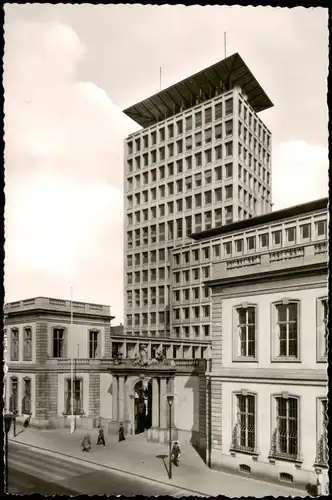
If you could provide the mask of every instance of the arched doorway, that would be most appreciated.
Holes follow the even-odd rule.
[[[152,424],[152,381],[150,380],[146,382],[144,381],[139,381],[135,384],[134,391],[134,416],[135,434],[139,434],[150,428]]]

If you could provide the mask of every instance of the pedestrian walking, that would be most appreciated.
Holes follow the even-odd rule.
[[[171,457],[173,461],[174,465],[178,466],[180,457],[181,455],[181,450],[180,445],[178,441],[175,441],[172,448]]]
[[[105,445],[104,430],[102,426],[100,424],[98,434],[97,445],[102,444],[103,444],[104,447]]]
[[[29,415],[28,418],[26,418],[23,424],[24,429],[27,429],[30,423],[31,415]]]
[[[119,432],[119,442],[125,440],[125,432],[124,428],[123,423],[120,423]]]
[[[82,451],[84,451],[89,452],[91,449],[91,442],[90,435],[86,433],[82,441],[81,445]]]

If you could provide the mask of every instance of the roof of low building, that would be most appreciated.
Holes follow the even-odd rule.
[[[261,215],[248,219],[243,220],[226,225],[221,226],[200,232],[190,234],[190,237],[195,240],[207,239],[215,236],[229,233],[235,231],[253,228],[256,226],[270,223],[296,216],[303,215],[307,213],[314,212],[318,210],[327,209],[328,203],[328,197],[293,206],[280,210]]]

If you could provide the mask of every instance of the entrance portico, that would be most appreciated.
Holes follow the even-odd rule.
[[[167,393],[174,393],[174,379],[177,367],[164,363],[156,363],[152,365],[136,365],[132,359],[125,359],[118,362],[113,363],[110,371],[113,377],[112,388],[112,427],[115,433],[122,421],[127,433],[136,434],[147,431],[149,440],[156,441],[163,443],[168,441],[169,425],[167,398]],[[177,438],[174,423],[174,410],[172,416],[172,440]]]

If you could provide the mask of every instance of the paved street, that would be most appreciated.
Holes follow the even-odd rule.
[[[180,497],[192,494],[181,489],[134,478],[126,474],[110,471],[99,471],[86,464],[75,463],[62,457],[46,455],[22,445],[10,443],[9,448],[9,493],[18,494],[35,492],[46,495],[64,494],[71,495],[79,494],[116,495],[132,496],[136,495],[151,496],[158,495]]]

